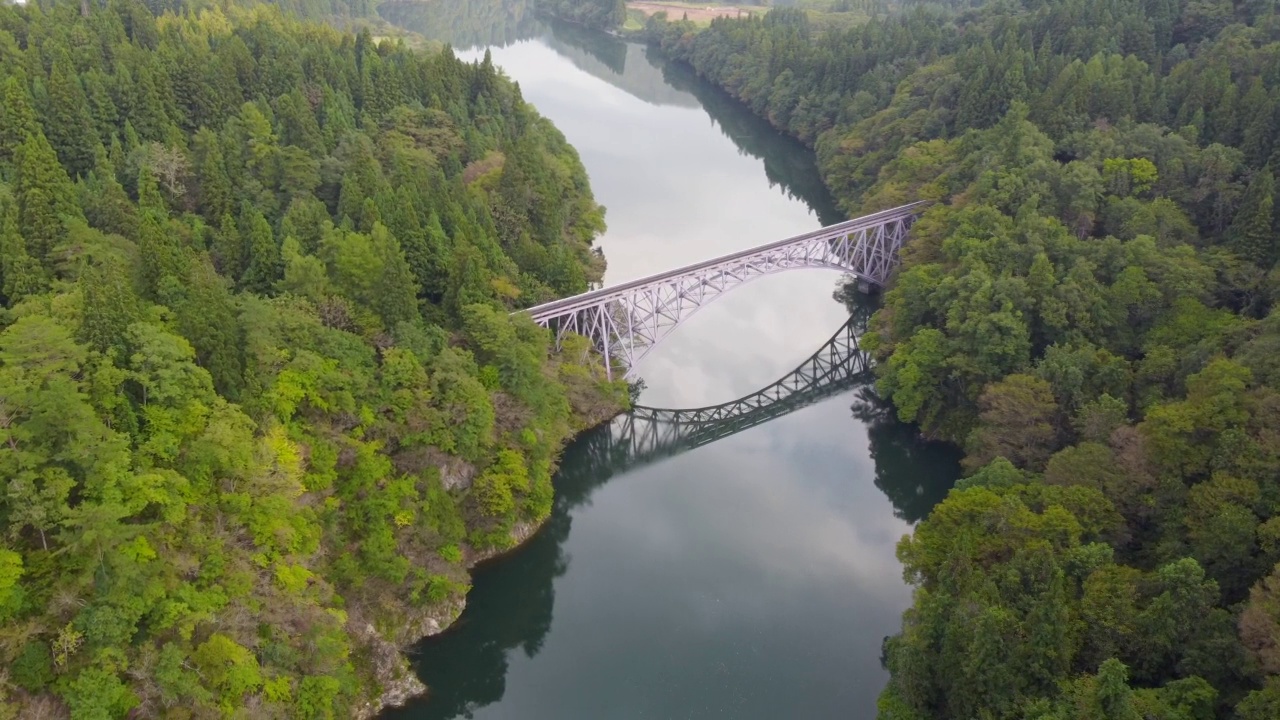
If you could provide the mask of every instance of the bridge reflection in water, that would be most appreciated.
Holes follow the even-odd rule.
[[[857,338],[865,326],[865,318],[854,316],[849,319],[822,347],[788,374],[754,393],[719,405],[690,409],[664,409],[639,406],[612,421],[608,432],[596,431],[584,437],[581,460],[605,474],[622,472],[714,442],[785,415],[854,387],[871,384],[870,359],[859,347]]]
[[[865,427],[870,456],[875,467],[874,485],[890,499],[896,516],[911,523],[920,520],[944,496],[959,473],[959,452],[923,441],[914,427],[897,422],[890,407],[875,396],[865,354],[858,349],[856,339],[865,326],[867,312],[848,321],[826,344],[791,373],[766,388],[731,403],[691,410],[636,409],[634,415],[618,417],[612,424],[584,433],[567,448],[555,480],[556,492],[552,515],[534,538],[517,553],[477,569],[467,608],[457,623],[444,634],[424,639],[415,650],[420,677],[432,687],[430,698],[415,699],[406,707],[385,711],[379,720],[448,720],[469,716],[504,697],[509,665],[521,655],[531,658],[541,653],[551,628],[556,601],[556,581],[568,571],[570,556],[565,549],[573,525],[575,509],[590,503],[594,493],[616,476],[759,425],[846,391],[851,391],[851,434]],[[850,479],[865,483],[865,475]]]

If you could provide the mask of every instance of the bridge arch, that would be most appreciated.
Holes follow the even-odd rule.
[[[898,253],[912,224],[928,203],[918,202],[868,215],[791,238],[614,286],[543,304],[526,310],[537,323],[556,330],[557,345],[569,332],[587,336],[599,352],[609,360],[607,364],[611,378],[614,364],[621,366],[630,379],[639,360],[693,314],[725,294],[756,279],[784,271],[807,268],[828,268],[850,273],[874,285],[883,285],[898,262]]]

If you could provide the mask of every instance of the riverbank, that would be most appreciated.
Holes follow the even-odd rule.
[[[1280,385],[1274,362],[1280,319],[1280,271],[1275,208],[1274,79],[1255,69],[1268,50],[1239,41],[1276,21],[1273,12],[1240,11],[1231,24],[1183,34],[1195,9],[1083,6],[1072,16],[1073,39],[1063,39],[1061,7],[989,6],[901,15],[830,38],[799,12],[779,9],[766,23],[720,22],[698,35],[688,26],[650,24],[654,39],[779,128],[816,145],[826,182],[853,213],[920,199],[941,200],[918,224],[868,345],[878,360],[879,390],[899,419],[966,448],[966,478],[897,550],[906,576],[918,589],[900,631],[882,646],[890,683],[879,699],[880,717],[1100,717],[1108,706],[1136,716],[1274,719],[1280,706],[1276,547],[1256,541],[1279,522],[1275,506],[1257,500],[1275,492],[1280,452],[1274,408]],[[1129,45],[1127,31],[1166,22],[1179,29]],[[1221,156],[1232,159],[1215,186],[1203,179]],[[1235,105],[1248,92],[1247,112]]]
[[[468,582],[467,591],[450,597],[439,603],[418,610],[404,604],[402,614],[388,622],[382,607],[384,629],[380,630],[369,620],[369,614],[356,607],[348,615],[347,630],[364,655],[381,692],[377,695],[352,709],[355,720],[369,720],[388,708],[400,707],[412,699],[426,695],[430,690],[417,676],[406,654],[407,649],[417,643],[446,631],[456,622],[466,608],[470,586]],[[462,547],[463,563],[468,579],[481,564],[518,551],[537,535],[549,519],[549,515],[536,521],[518,522],[512,528],[509,536],[510,544],[504,547],[476,548],[467,545]],[[607,403],[582,410],[582,415],[576,415],[578,430],[558,449],[561,453],[582,435],[608,422],[628,408],[620,403]]]
[[[521,717],[533,720],[607,715],[764,718],[869,716],[885,678],[878,659],[881,638],[897,631],[909,597],[894,558],[894,544],[908,528],[893,499],[920,503],[914,453],[851,413],[848,401],[834,400],[692,451],[637,467],[625,459],[635,448],[603,429],[574,444],[562,456],[552,517],[517,553],[476,566],[464,614],[446,631],[415,647],[412,660],[429,693],[379,720]],[[625,281],[809,230],[832,220],[809,153],[684,71],[678,71],[641,49],[558,22],[529,28],[527,38],[479,44],[456,51],[465,62],[490,56],[579,151],[600,202],[609,207],[609,229],[598,243],[609,259],[608,283]],[[811,271],[782,274],[743,288],[699,313],[645,360],[646,405],[681,407],[707,405],[740,396],[790,370],[847,319],[845,308],[829,299],[836,275]],[[783,579],[760,587],[759,577]]]
[[[551,357],[549,333],[510,310],[586,290],[605,269],[593,243],[606,226],[576,152],[491,63],[469,62],[304,22],[276,7],[230,3],[212,15],[156,15],[137,2],[90,9],[60,0],[52,4],[0,7],[6,36],[44,38],[49,44],[11,45],[2,71],[4,105],[22,132],[0,138],[0,175],[15,182],[0,189],[0,376],[10,442],[0,449],[6,495],[0,501],[0,620],[1,716],[159,717],[176,708],[199,718],[237,709],[250,718],[348,716],[419,691],[399,653],[415,623],[452,619],[480,549],[510,547],[553,510],[552,468],[560,450],[602,407],[610,415],[626,401],[626,384],[610,382],[585,347]],[[98,37],[72,61],[45,52]]]
[[[923,104],[929,104],[936,89],[928,85],[917,92],[924,97],[882,98],[859,88],[859,78],[877,77],[893,59],[893,50],[882,46],[846,62],[837,73],[824,76],[822,87],[815,87],[816,79],[789,70],[777,77],[769,68],[784,61],[777,56],[783,47],[813,47],[822,37],[844,33],[856,39],[871,17],[852,11],[818,11],[789,8],[770,9],[770,22],[725,22],[712,27],[691,20],[649,17],[641,28],[628,28],[622,34],[626,39],[648,45],[668,59],[691,69],[698,77],[726,93],[756,117],[815,151],[821,180],[848,217],[870,208],[864,201],[881,167],[900,149],[897,137],[883,137],[898,122],[896,105],[902,104],[901,114],[908,114]],[[884,104],[894,106],[879,113],[887,118],[870,125]]]

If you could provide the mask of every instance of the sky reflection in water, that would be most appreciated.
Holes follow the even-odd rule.
[[[855,420],[852,391],[672,459],[611,477],[583,459],[589,436],[565,454],[555,513],[544,532],[520,553],[481,569],[463,621],[452,631],[421,646],[420,675],[435,690],[431,698],[389,715],[396,718],[662,718],[873,718],[875,698],[887,678],[879,663],[882,637],[896,632],[910,596],[894,554],[895,544],[955,477],[954,457],[920,445],[905,427]],[[493,49],[493,60],[520,84],[526,98],[559,127],[582,156],[598,200],[608,207],[609,232],[599,241],[610,262],[607,285],[815,229],[837,219],[813,169],[811,155],[678,69],[665,71],[637,46],[595,50],[544,28],[535,39]],[[641,403],[661,407],[693,407],[727,401],[768,384],[811,355],[848,316],[831,297],[839,274],[809,270],[777,275],[738,289],[692,318],[648,357],[640,368],[649,386]],[[476,59],[483,50],[458,53]]]

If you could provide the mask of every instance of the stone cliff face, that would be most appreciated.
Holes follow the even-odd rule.
[[[348,630],[364,659],[365,671],[372,673],[380,694],[356,706],[353,716],[356,720],[369,720],[386,708],[397,707],[427,692],[429,688],[420,681],[405,654],[406,650],[421,639],[439,634],[453,624],[466,608],[466,596],[455,596],[441,603],[418,609],[404,605],[396,609],[397,618],[392,627],[380,629],[374,626],[357,607],[348,614]],[[515,524],[511,532],[512,545],[503,549],[463,549],[468,572],[480,563],[516,550],[534,536],[543,523],[524,522]],[[598,408],[579,418],[581,427],[586,430],[607,422],[617,415],[621,409],[615,406]],[[448,478],[456,488],[468,487],[476,471],[469,466],[450,466],[441,470],[441,478]]]
[[[436,635],[444,631],[460,616],[466,605],[466,596],[460,596],[415,612],[407,613],[403,623],[387,634],[379,632],[373,625],[353,612],[348,619],[348,631],[367,658],[368,669],[376,679],[382,694],[358,706],[353,716],[357,720],[367,720],[374,717],[385,708],[401,706],[413,698],[425,694],[428,688],[419,680],[404,651],[420,639]],[[511,536],[514,544],[510,548],[499,550],[471,551],[468,555],[468,569],[474,568],[479,563],[516,550],[536,534],[542,524],[520,523],[513,528]]]

